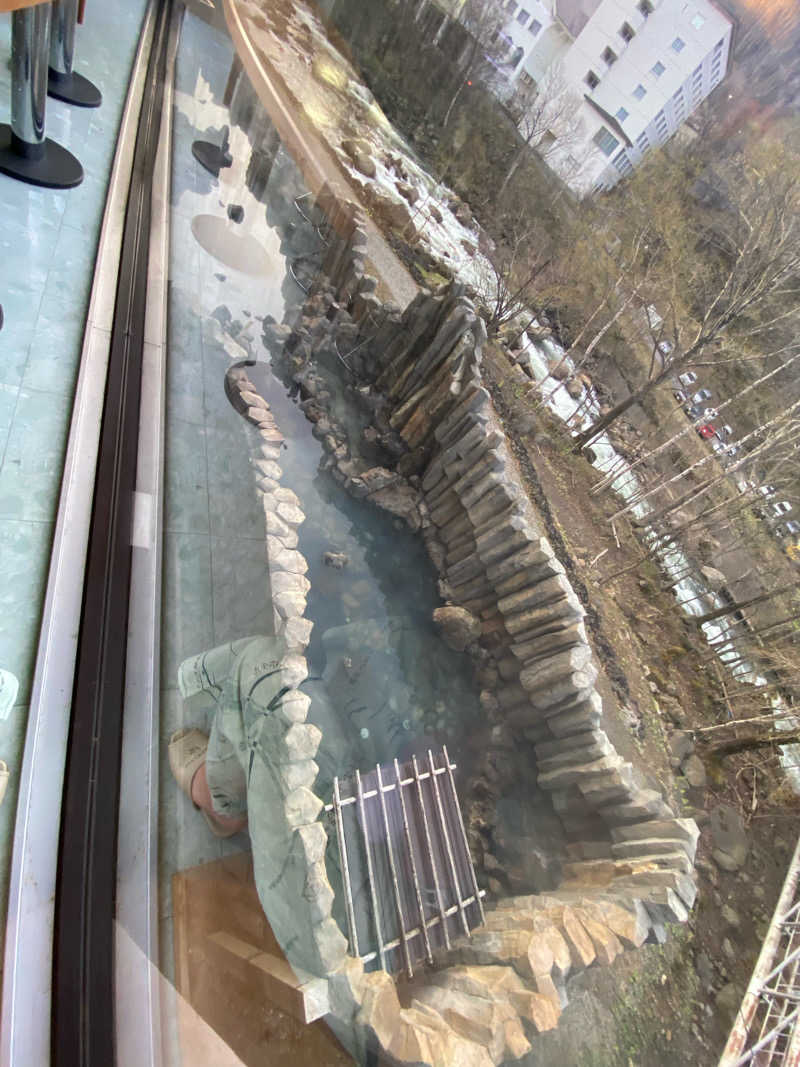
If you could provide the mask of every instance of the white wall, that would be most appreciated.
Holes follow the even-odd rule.
[[[589,191],[599,182],[610,185],[639,162],[648,149],[665,142],[722,79],[726,71],[732,31],[731,22],[708,0],[653,0],[654,11],[646,18],[637,10],[637,0],[603,0],[578,37],[558,55],[567,80],[577,94],[585,94],[614,117],[622,107],[628,113],[618,120],[633,147],[627,148],[621,135],[588,103],[582,103],[580,112],[586,136],[581,152],[573,146],[566,152],[554,151],[547,160],[579,193]],[[595,146],[593,138],[604,125],[619,142],[608,157]],[[525,63],[525,69],[540,81],[533,69],[540,71],[543,54],[538,57],[534,48]],[[628,44],[619,32],[625,22],[635,33]],[[609,46],[618,57],[610,65],[603,60],[603,52]],[[592,90],[585,80],[590,70],[599,78],[599,84]],[[664,70],[660,77],[652,71],[657,61],[663,64]],[[642,99],[635,98],[634,91],[640,84],[646,91]],[[677,52],[671,45],[679,37],[685,46]],[[580,177],[575,178],[575,160],[580,160]],[[703,19],[702,25],[692,23],[696,15]]]

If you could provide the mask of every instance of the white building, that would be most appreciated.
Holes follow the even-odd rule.
[[[716,0],[520,0],[507,0],[509,20],[505,28],[515,81],[538,85],[557,67],[560,81],[573,99],[573,118],[568,136],[560,147],[558,129],[551,130],[554,139],[546,160],[578,194],[609,186],[631,171],[650,149],[667,141],[726,75],[734,23]]]

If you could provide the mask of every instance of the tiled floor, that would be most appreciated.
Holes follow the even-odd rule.
[[[48,98],[46,110],[46,133],[79,156],[86,176],[79,188],[62,191],[39,189],[0,175],[0,300],[6,318],[0,336],[0,666],[19,678],[18,700],[6,720],[0,720],[0,755],[11,769],[9,792],[0,810],[0,921],[4,918],[9,855],[32,675],[65,451],[100,226],[119,124],[146,0],[106,0],[88,7],[85,24],[77,30],[75,69],[89,76],[104,94],[100,109],[82,110]],[[10,16],[0,17],[0,121],[7,121],[10,104]]]

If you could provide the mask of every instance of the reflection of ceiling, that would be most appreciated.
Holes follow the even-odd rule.
[[[601,0],[556,0],[555,8],[557,16],[573,37],[577,37],[600,5]]]

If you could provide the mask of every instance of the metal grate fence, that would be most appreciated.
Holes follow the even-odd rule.
[[[362,775],[357,770],[351,779],[334,779],[333,802],[325,809],[334,813],[341,868],[351,952],[368,964],[374,961],[391,974],[404,970],[410,978],[421,961],[433,962],[433,953],[483,923],[482,891],[477,885],[453,774],[455,768],[445,746],[436,758],[430,749],[421,766],[416,757],[401,765],[397,760]]]

